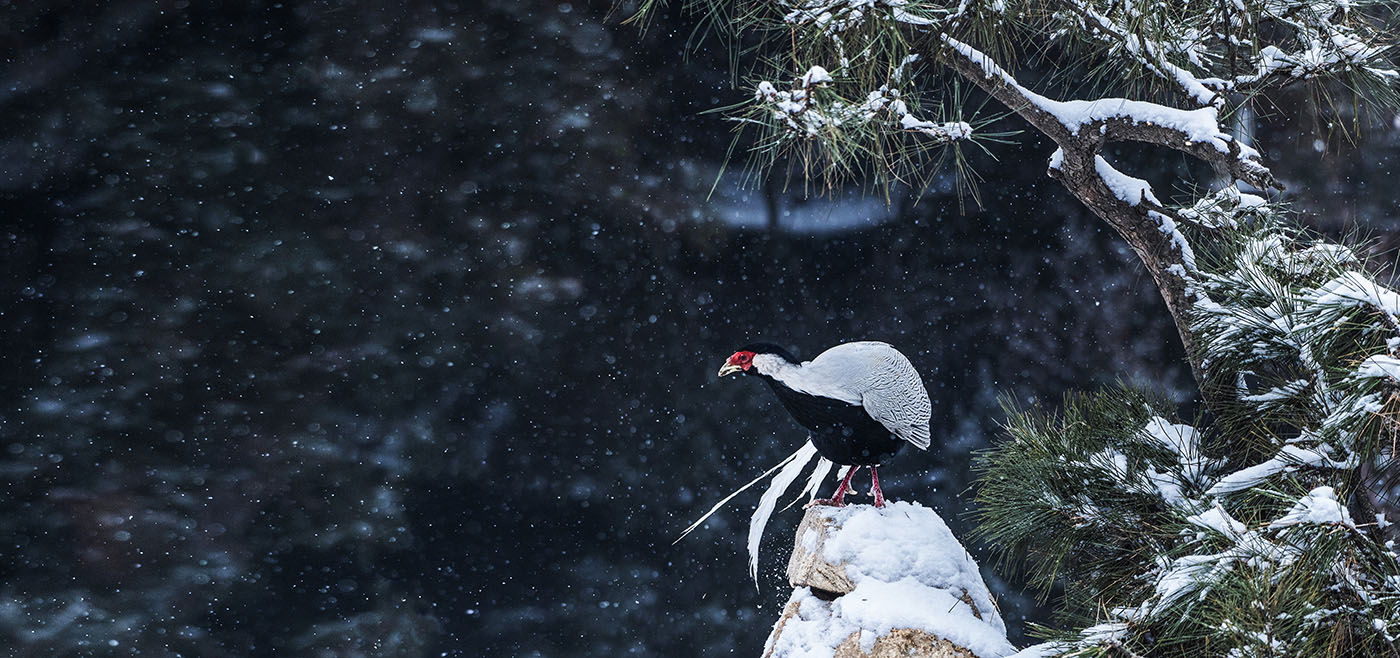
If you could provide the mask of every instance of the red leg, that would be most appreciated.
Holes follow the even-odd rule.
[[[853,465],[838,488],[831,502],[836,506],[843,506],[844,495],[850,488],[850,481],[859,467]]]
[[[885,506],[885,501],[879,483],[877,471],[877,466],[873,465],[870,467],[872,476],[872,490],[871,492],[874,497],[874,507],[881,508]]]
[[[832,499],[820,499],[814,500],[804,507],[809,508],[816,505],[830,505],[839,507],[844,505],[844,495],[851,490],[850,482],[854,474],[858,467],[853,466],[849,472],[845,475],[843,480]]]

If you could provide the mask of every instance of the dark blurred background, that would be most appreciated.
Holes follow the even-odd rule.
[[[756,655],[788,592],[781,571],[797,513],[780,514],[770,527],[758,592],[745,577],[744,530],[757,494],[742,498],[681,544],[671,540],[710,504],[791,452],[805,436],[754,381],[714,381],[718,364],[743,342],[772,339],[808,358],[841,340],[891,341],[917,364],[934,398],[934,451],[903,454],[884,471],[888,495],[933,506],[967,539],[971,453],[996,438],[1000,395],[1054,404],[1063,392],[1122,380],[1163,389],[1190,414],[1194,388],[1161,300],[1126,247],[1043,174],[1049,147],[1032,137],[973,156],[984,206],[961,205],[953,176],[937,175],[927,190],[820,197],[777,179],[743,188],[742,160],[711,189],[724,163],[733,125],[704,110],[741,100],[723,40],[694,40],[695,18],[663,11],[645,31],[620,23],[635,8],[606,1],[474,0],[467,2],[0,2],[0,340],[0,649],[14,656],[463,656]],[[1339,233],[1359,226],[1383,250],[1394,225],[1395,118],[1382,115],[1354,146],[1302,95],[1272,99],[1257,135],[1315,226]],[[1018,643],[1024,622],[1048,619],[1018,579],[999,577],[986,548],[970,540]],[[1133,172],[1165,181],[1190,165],[1156,156]]]

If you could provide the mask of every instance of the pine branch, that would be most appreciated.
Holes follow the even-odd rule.
[[[1247,150],[1215,125],[1213,108],[1198,110],[1207,116],[1194,117],[1183,111],[1147,103],[1115,99],[1098,100],[1099,108],[1054,101],[1025,88],[985,54],[946,35],[942,54],[949,66],[964,78],[981,88],[1057,143],[1059,148],[1048,172],[1068,188],[1086,206],[1116,229],[1143,261],[1166,302],[1190,359],[1192,369],[1208,405],[1214,409],[1222,403],[1210,396],[1200,358],[1203,352],[1188,327],[1194,298],[1188,287],[1187,273],[1195,267],[1188,243],[1176,229],[1175,214],[1153,198],[1145,185],[1138,199],[1124,194],[1121,175],[1097,155],[1109,141],[1137,141],[1172,148],[1222,166],[1236,176],[1260,187],[1277,186],[1271,173]],[[1181,120],[1173,124],[1145,122],[1143,117],[1164,117]],[[1194,129],[1204,124],[1215,127],[1215,131]],[[1068,126],[1065,117],[1076,118]]]
[[[1102,9],[1095,0],[1059,0],[1051,5],[1063,32],[1102,49],[1117,66],[1130,61],[1180,93],[1191,104],[1225,110],[1229,94],[1251,94],[1300,81],[1346,80],[1351,87],[1367,87],[1371,97],[1395,98],[1393,86],[1399,76],[1388,61],[1381,31],[1366,14],[1366,5],[1349,1],[1297,3],[1268,0],[1235,0],[1234,5],[1181,5],[1146,13],[1129,3],[1110,3]],[[1155,21],[1171,10],[1178,14]]]
[[[1091,2],[1082,0],[1061,0],[1058,5],[1066,7],[1068,11],[1093,28],[1077,32],[1126,54],[1148,71],[1176,88],[1199,107],[1219,107],[1224,103],[1219,90],[1210,88],[1189,71],[1171,62],[1165,54],[1170,50],[1162,43],[1146,38],[1143,34],[1113,20],[1093,7]]]
[[[1219,129],[1216,110],[1209,108],[1187,111],[1147,102],[1113,98],[1090,101],[1054,101],[1023,87],[1008,73],[986,55],[955,39],[944,37],[950,64],[953,69],[1013,110],[1067,151],[1099,152],[1107,143],[1126,141],[1152,144],[1176,150],[1206,162],[1259,189],[1283,189],[1268,169],[1258,161],[1258,153]]]
[[[1204,642],[1228,655],[1387,655],[1394,649],[1400,616],[1400,560],[1381,525],[1350,510],[1367,496],[1364,467],[1390,448],[1400,404],[1395,393],[1400,386],[1400,294],[1377,284],[1351,250],[1339,245],[1312,242],[1304,232],[1284,226],[1261,199],[1223,192],[1182,212],[1206,228],[1193,278],[1197,300],[1191,325],[1205,351],[1209,378],[1233,384],[1219,391],[1224,403],[1210,440],[1149,415],[1159,412],[1141,396],[1114,390],[1066,400],[1063,418],[1011,410],[1007,441],[978,458],[981,531],[1004,549],[1026,557],[1037,585],[1064,584],[1068,597],[1061,618],[1071,627],[1090,625],[1083,632],[1057,635],[1058,655],[1110,655],[1123,649],[1145,656],[1195,656]],[[1166,453],[1143,449],[1152,444],[1171,447]]]

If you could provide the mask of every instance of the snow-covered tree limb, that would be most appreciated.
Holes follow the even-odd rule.
[[[1194,300],[1189,293],[1187,274],[1196,267],[1190,245],[1177,228],[1181,216],[1160,203],[1144,181],[1126,176],[1112,167],[1099,153],[1110,141],[1136,141],[1175,149],[1221,166],[1235,177],[1258,187],[1272,187],[1277,185],[1269,170],[1258,162],[1258,153],[1219,128],[1214,107],[1185,111],[1147,102],[1110,98],[1093,101],[1054,101],[1024,87],[1015,78],[983,53],[951,37],[944,37],[946,61],[952,69],[987,92],[1057,143],[1059,148],[1050,160],[1049,173],[1124,237],[1146,265],[1164,298],[1190,354],[1200,353],[1186,325]],[[1203,381],[1198,358],[1191,363],[1199,381]]]

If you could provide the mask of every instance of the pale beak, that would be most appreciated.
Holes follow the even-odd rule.
[[[741,372],[744,370],[741,366],[730,363],[726,363],[718,372],[718,376],[723,377],[737,372]]]

